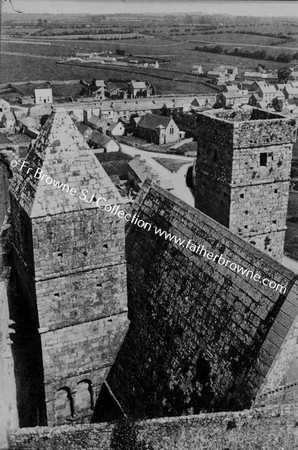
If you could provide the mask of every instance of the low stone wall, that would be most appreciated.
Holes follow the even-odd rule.
[[[292,406],[282,409],[278,408],[251,410],[233,413],[220,413],[148,420],[139,423],[140,438],[152,443],[154,450],[252,450],[260,449],[265,450],[291,450],[298,449],[298,407]],[[113,428],[113,424],[95,424],[93,425],[63,426],[54,428],[43,427],[26,429],[21,429],[10,435],[10,450],[108,450],[111,432]]]

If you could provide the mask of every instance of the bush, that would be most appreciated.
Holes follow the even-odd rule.
[[[143,441],[138,441],[138,430],[135,421],[132,419],[126,417],[118,421],[113,431],[110,442],[110,450],[154,450],[152,445]]]

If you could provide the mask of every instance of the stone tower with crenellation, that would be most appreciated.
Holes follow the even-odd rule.
[[[14,177],[11,186],[11,216],[14,263],[21,290],[22,300],[31,316],[36,340],[36,348],[40,349],[40,383],[36,383],[35,391],[37,412],[28,411],[32,416],[30,425],[46,424],[51,425],[90,419],[98,393],[113,363],[128,328],[124,221],[104,211],[102,207],[108,201],[111,205],[124,203],[115,187],[85,142],[65,110],[57,109],[47,121],[22,167],[20,161],[14,171]]]
[[[232,110],[206,112],[198,115],[198,151],[196,165],[195,207],[200,210],[273,257],[277,259],[281,259],[283,252],[289,190],[292,149],[293,142],[296,138],[296,121],[278,114],[255,108],[243,111]]]

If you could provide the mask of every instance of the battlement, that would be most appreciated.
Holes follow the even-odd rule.
[[[209,111],[200,115],[198,121],[199,126],[204,128],[203,135],[203,141],[207,137],[209,141],[223,140],[230,143],[234,148],[247,148],[263,146],[279,145],[296,141],[296,121],[283,115],[256,108],[252,108],[244,110],[225,110]]]

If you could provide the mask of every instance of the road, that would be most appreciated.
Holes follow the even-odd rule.
[[[171,192],[174,195],[187,203],[192,206],[194,206],[194,198],[190,190],[186,185],[186,179],[185,181],[186,174],[188,167],[192,166],[194,158],[186,157],[178,155],[172,155],[163,153],[155,152],[148,152],[125,144],[121,144],[122,150],[125,153],[131,156],[139,155],[146,160],[147,164],[151,166],[160,176],[166,180],[171,180],[174,188]],[[167,169],[154,159],[152,159],[158,157],[181,160],[185,160],[185,165],[184,165],[175,173],[174,173]]]
[[[142,158],[146,159],[147,163],[157,171],[163,178],[168,179],[170,178],[173,184],[174,188],[171,192],[176,196],[190,205],[194,207],[194,198],[190,190],[186,185],[185,178],[188,167],[193,164],[194,158],[185,157],[178,155],[172,155],[155,152],[148,152],[123,144],[121,144],[123,152],[132,156],[141,155]],[[172,159],[185,160],[185,164],[174,174],[156,161],[153,157],[159,157]],[[298,261],[292,259],[288,257],[284,256],[281,263],[286,267],[298,275]]]

